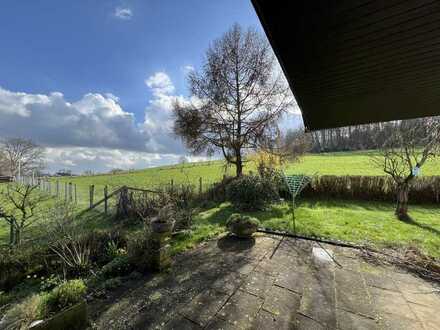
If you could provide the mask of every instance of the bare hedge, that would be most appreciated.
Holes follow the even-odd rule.
[[[302,195],[306,197],[324,197],[384,201],[395,201],[396,197],[396,188],[391,178],[384,176],[338,176],[327,175],[315,177],[310,185],[305,188]],[[414,179],[412,183],[409,198],[412,203],[431,203],[440,204],[440,176],[432,176],[430,177],[419,177]]]

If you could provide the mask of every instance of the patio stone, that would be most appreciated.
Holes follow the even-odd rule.
[[[241,286],[245,278],[245,276],[240,274],[241,273],[230,273],[226,275],[217,279],[211,284],[210,288],[226,294],[231,295]]]
[[[203,292],[197,296],[188,304],[179,310],[179,314],[183,315],[186,318],[202,326],[206,326],[228,299],[228,295],[219,292],[214,290],[208,290]]]
[[[277,319],[281,318],[286,319],[292,319],[292,315],[294,316],[297,312],[299,308],[300,304],[301,296],[281,287],[273,286],[267,294],[263,305],[263,309],[268,312],[278,317]]]
[[[361,314],[365,316],[374,317],[375,314],[362,276],[358,273],[347,270],[335,269],[336,295],[336,307],[351,312]]]
[[[295,312],[287,317],[280,315],[274,315],[266,311],[262,310],[259,314],[254,324],[253,329],[264,330],[270,329],[285,330],[292,330],[297,329],[296,320],[296,312]]]
[[[424,325],[426,329],[433,330],[440,330],[440,309],[436,306],[439,306],[437,304],[434,306],[424,306],[416,304],[410,304],[410,308],[413,310],[417,317]]]
[[[162,327],[158,328],[160,329],[167,330],[190,330],[203,329],[200,326],[181,316],[174,319],[173,319],[167,323]]]
[[[309,275],[305,283],[299,312],[304,315],[314,320],[327,328],[336,328],[335,297],[335,290],[333,273],[330,268],[322,267],[321,269],[317,269]]]
[[[386,313],[405,316],[407,318],[416,320],[416,316],[412,311],[400,292],[397,292],[375,288],[370,288],[370,292],[372,296],[372,302],[376,309],[381,312],[383,312],[379,314]]]
[[[385,329],[408,330],[413,330],[424,329],[422,324],[420,321],[410,318],[408,318],[402,315],[390,314],[382,314],[379,319],[379,323],[380,329]],[[427,328],[427,330],[433,330],[436,328]]]
[[[241,289],[249,293],[253,294],[262,298],[264,298],[266,294],[270,291],[274,282],[274,277],[263,273],[253,272],[245,279]]]
[[[359,330],[371,330],[378,329],[378,322],[374,319],[359,315],[354,313],[339,309],[336,310],[337,319],[338,330],[350,330],[354,329]]]
[[[296,293],[301,294],[302,294],[306,278],[311,275],[307,273],[302,271],[292,271],[284,272],[278,275],[275,279],[275,285],[288,289]]]
[[[236,329],[248,329],[255,321],[262,305],[264,300],[261,298],[246,292],[239,290],[230,298],[218,313],[216,316],[227,321],[231,324],[235,326]]]
[[[391,278],[387,276],[374,274],[372,273],[363,273],[367,286],[374,287],[386,290],[398,291],[398,289],[395,283]]]

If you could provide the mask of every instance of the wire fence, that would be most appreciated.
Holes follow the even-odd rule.
[[[82,182],[76,178],[43,177],[21,176],[14,181],[24,184],[37,186],[40,191],[60,201],[74,204],[80,210],[94,209],[106,213],[115,211],[116,204],[116,196],[110,196],[112,193],[123,187],[127,187],[127,185],[113,184],[99,184],[97,183],[89,184]],[[213,186],[222,180],[212,180],[200,177],[190,182],[171,179],[167,181],[157,182],[142,182],[134,183],[130,182],[130,186],[133,190],[140,189],[146,189],[152,191],[171,191],[180,189],[183,187],[189,187],[197,194],[201,194],[211,190]],[[103,201],[107,199],[106,203]]]

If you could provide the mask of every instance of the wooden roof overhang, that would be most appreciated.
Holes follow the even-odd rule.
[[[252,0],[253,4],[291,87],[302,113],[306,130],[315,130],[376,122],[440,115],[440,0],[301,0]]]

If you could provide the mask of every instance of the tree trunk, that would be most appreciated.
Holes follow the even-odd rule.
[[[20,246],[21,240],[21,229],[17,227],[15,229],[15,240],[14,245],[16,246]]]
[[[236,168],[236,177],[238,177],[242,176],[243,172],[243,164],[242,160],[241,153],[239,150],[236,154],[236,164],[235,162]]]
[[[401,219],[407,219],[408,217],[408,203],[409,187],[408,183],[404,183],[398,186],[397,199],[397,204],[395,213],[398,218]]]

